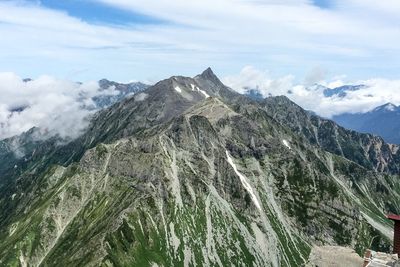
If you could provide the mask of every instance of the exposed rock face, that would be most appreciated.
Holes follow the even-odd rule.
[[[378,250],[389,250],[391,223],[385,220],[384,211],[399,212],[400,185],[396,173],[397,157],[384,154],[383,147],[391,147],[383,142],[377,150],[387,162],[382,168],[378,159],[362,154],[363,165],[350,153],[340,153],[334,149],[343,148],[346,140],[354,146],[354,154],[365,149],[366,145],[359,141],[364,138],[376,146],[378,141],[367,136],[342,130],[345,135],[323,135],[324,123],[332,123],[333,129],[340,129],[334,123],[313,117],[284,99],[259,103],[240,95],[223,85],[210,69],[195,78],[174,77],[160,82],[137,95],[96,114],[87,132],[78,139],[27,159],[29,163],[20,168],[18,172],[7,172],[0,188],[0,265],[55,266],[301,266],[307,262],[312,246],[324,244],[350,246],[360,253],[371,245]],[[0,163],[2,169],[14,163]],[[343,143],[334,141],[335,137],[343,138]]]
[[[276,97],[266,98],[263,104],[266,111],[275,119],[306,139],[311,143],[319,146],[327,151],[344,157],[366,168],[381,172],[386,172],[399,173],[399,146],[386,143],[382,138],[371,134],[364,134],[349,130],[339,126],[331,120],[323,119],[304,110],[284,96]]]

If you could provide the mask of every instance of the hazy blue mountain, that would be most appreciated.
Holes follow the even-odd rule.
[[[376,108],[371,111],[364,113],[347,113],[334,116],[332,119],[343,127],[354,130],[359,132],[376,134],[380,136],[387,142],[391,143],[400,144],[400,107],[397,106],[391,103],[386,104]]]
[[[336,96],[341,98],[346,97],[347,93],[353,91],[357,91],[366,87],[365,85],[344,85],[339,87],[331,88],[319,84],[315,84],[306,88],[308,89],[306,90],[313,91],[322,91],[325,97],[331,97]],[[260,100],[264,99],[264,98],[259,89],[248,88],[244,88],[245,90],[244,95],[245,95],[255,100]],[[292,94],[292,90],[288,90],[288,95]]]
[[[345,85],[343,86],[337,87],[332,89],[330,88],[325,88],[323,91],[325,97],[329,97],[336,96],[342,98],[346,96],[347,94],[347,92],[356,91],[357,91],[366,87],[365,85]]]

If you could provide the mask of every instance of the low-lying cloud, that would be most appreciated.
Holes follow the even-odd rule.
[[[109,95],[115,95],[119,93],[114,87],[102,89],[96,81],[81,83],[56,78],[48,76],[42,76],[33,80],[25,80],[13,73],[0,73],[0,140],[20,134],[29,130],[34,127],[38,127],[45,137],[57,135],[64,139],[71,139],[80,135],[89,124],[90,115],[99,110],[93,100],[94,96]],[[301,83],[297,82],[293,74],[277,78],[272,77],[268,71],[263,71],[251,66],[246,66],[236,75],[227,76],[223,79],[224,83],[241,93],[245,93],[249,89],[258,89],[264,97],[281,95],[285,95],[304,108],[315,112],[321,116],[329,118],[337,114],[348,113],[367,112],[378,106],[390,102],[396,105],[400,105],[400,80],[373,79],[350,82],[343,80],[347,78],[343,75],[327,79],[323,71],[313,69],[307,77],[313,76],[313,79],[300,79]],[[338,87],[346,84],[366,85],[358,90],[346,92],[345,96],[335,95],[328,97],[324,94],[324,89]],[[146,98],[145,94],[141,93],[134,99],[138,101]],[[318,85],[309,85],[310,80],[319,80]]]
[[[290,75],[285,76],[277,79],[271,78],[269,72],[260,70],[252,66],[245,66],[238,75],[225,76],[222,80],[225,84],[231,87],[236,90],[240,93],[245,93],[249,89],[258,89],[265,97],[271,95],[285,95],[293,86],[294,80],[294,76]]]
[[[400,105],[400,80],[376,79],[353,81],[344,81],[345,75],[337,76],[330,79],[326,79],[326,73],[321,69],[314,69],[304,78],[302,83],[295,82],[295,77],[290,75],[277,78],[272,78],[268,71],[262,71],[251,66],[248,66],[243,68],[239,74],[225,77],[223,81],[229,86],[243,94],[248,89],[258,89],[264,97],[282,95],[286,96],[304,108],[315,112],[321,116],[330,118],[332,116],[344,113],[353,113],[370,111],[376,107],[390,102],[396,105]],[[334,95],[330,97],[324,96],[324,91],[327,87],[332,89],[346,84],[353,85],[364,85],[366,86],[355,91],[348,91],[345,96]],[[310,80],[318,84],[310,84]]]
[[[115,94],[115,90],[109,89],[105,90],[101,90],[97,82],[78,83],[70,81],[58,79],[48,76],[42,76],[34,80],[29,80],[25,81],[20,77],[13,73],[0,73],[0,140],[9,137],[20,134],[34,127],[39,127],[41,132],[49,136],[59,135],[63,139],[75,138],[86,128],[89,122],[87,118],[91,114],[96,111],[96,106],[92,99],[93,96],[105,94]]]

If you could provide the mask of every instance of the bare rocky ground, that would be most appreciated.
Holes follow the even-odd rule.
[[[353,249],[345,247],[333,246],[314,246],[311,251],[309,261],[305,267],[338,267],[342,266],[353,267],[359,267],[363,266],[364,261]]]
[[[400,266],[400,262],[398,258],[397,254],[390,254],[381,252],[377,252],[368,250],[363,258],[358,255],[353,249],[347,247],[333,246],[314,246],[311,251],[306,267],[362,267],[395,267]]]

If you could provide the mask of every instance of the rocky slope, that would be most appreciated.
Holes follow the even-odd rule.
[[[0,197],[0,265],[9,266],[278,266],[300,266],[307,263],[312,245],[331,245],[350,246],[361,254],[367,246],[379,250],[389,250],[391,225],[384,217],[384,211],[399,212],[400,186],[397,173],[398,162],[393,147],[371,136],[349,132],[328,121],[311,116],[284,98],[268,99],[264,102],[256,102],[229,89],[209,69],[194,78],[175,77],[162,81],[140,93],[95,115],[86,133],[71,143],[47,146],[48,151],[26,159],[26,163],[16,171],[1,172]],[[352,155],[365,150],[369,143],[376,156],[364,153],[360,159]],[[342,153],[346,140],[354,147],[354,153]],[[3,161],[0,170],[9,168],[15,163]],[[386,146],[389,150],[391,157],[384,154]],[[338,128],[341,134],[333,135]],[[344,143],[333,140],[342,138]]]
[[[399,147],[400,146],[386,143],[381,137],[370,134],[365,134],[343,128],[332,121],[322,118],[304,110],[284,96],[267,98],[264,100],[263,107],[270,115],[279,122],[289,127],[293,131],[306,139],[312,144],[319,146],[327,151],[346,158],[366,168],[380,172],[384,172],[399,173],[400,168]]]

